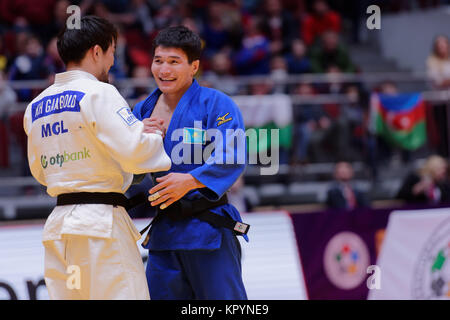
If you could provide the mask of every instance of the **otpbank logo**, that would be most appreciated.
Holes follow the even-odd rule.
[[[63,151],[63,153],[57,154],[48,158],[47,155],[41,155],[41,165],[45,170],[49,165],[53,166],[57,166],[62,167],[63,163],[67,163],[71,161],[77,161],[86,159],[91,158],[90,151],[90,150],[85,147],[84,147],[82,151],[75,152],[71,152]]]

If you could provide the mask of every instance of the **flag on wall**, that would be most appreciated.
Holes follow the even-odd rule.
[[[425,105],[421,94],[417,93],[411,94],[401,94],[395,95],[377,94],[373,94],[371,100],[371,112],[373,129],[376,134],[381,136],[391,143],[399,147],[409,150],[414,150],[422,146],[426,141],[426,128]]]

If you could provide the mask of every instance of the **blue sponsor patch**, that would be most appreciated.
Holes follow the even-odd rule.
[[[129,107],[123,107],[117,111],[117,114],[124,120],[126,124],[130,126],[137,122],[138,120],[131,111]]]
[[[68,111],[73,112],[80,112],[80,100],[84,97],[85,93],[77,91],[65,91],[55,95],[47,96],[32,104],[32,122],[40,118],[45,117],[52,114],[60,113]]]

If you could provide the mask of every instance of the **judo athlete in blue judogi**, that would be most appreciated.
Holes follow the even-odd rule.
[[[159,208],[144,245],[150,251],[146,272],[151,299],[248,299],[242,280],[241,261],[241,248],[236,235],[243,235],[248,242],[246,234],[248,226],[243,224],[238,210],[226,201],[225,193],[244,171],[246,159],[246,144],[243,120],[239,109],[229,97],[217,90],[200,86],[193,78],[198,69],[201,46],[200,37],[185,27],[171,27],[160,31],[153,43],[154,56],[152,70],[158,88],[145,99],[136,105],[133,112],[137,118],[143,121],[148,132],[165,131],[164,146],[172,161],[171,170],[153,175],[157,184],[149,191],[151,204]],[[192,214],[187,213],[197,210],[202,211]],[[206,210],[200,210],[205,205]]]

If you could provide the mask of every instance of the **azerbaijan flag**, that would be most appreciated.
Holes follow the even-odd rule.
[[[375,133],[381,136],[392,144],[407,150],[415,150],[423,145],[426,141],[426,127],[425,104],[420,93],[414,93],[412,94],[400,94],[396,95],[376,94],[372,94],[371,105],[372,124]]]

